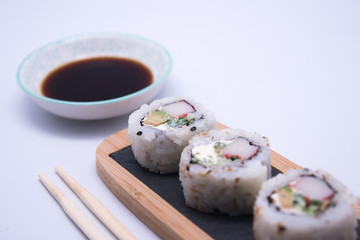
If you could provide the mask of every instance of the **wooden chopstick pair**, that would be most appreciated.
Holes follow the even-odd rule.
[[[132,240],[136,239],[105,207],[105,206],[60,167],[55,167],[56,171],[58,174],[72,190],[82,201],[103,223],[118,239],[125,240]],[[66,213],[83,232],[89,239],[107,239],[100,231],[72,201],[53,183],[43,174],[39,174],[39,179],[58,202]]]

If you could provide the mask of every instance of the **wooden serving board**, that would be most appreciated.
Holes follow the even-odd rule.
[[[153,174],[138,166],[133,166],[138,163],[130,163],[130,165],[123,164],[115,158],[122,158],[122,155],[116,154],[123,150],[127,152],[131,151],[127,128],[112,135],[103,141],[98,147],[96,151],[96,163],[97,171],[100,177],[107,186],[119,200],[162,239],[213,239],[214,234],[211,236],[197,225],[186,217],[182,212],[178,211],[179,207],[175,208],[178,204],[171,201],[167,201],[158,194],[153,189],[158,189],[161,183],[151,184],[145,184],[153,181],[150,174],[158,178],[162,176],[166,182],[166,175]],[[271,150],[271,160],[272,168],[277,172],[286,172],[291,168],[301,169],[301,167],[277,153]],[[132,171],[134,167],[140,169],[136,171],[143,171],[150,176],[150,178],[144,177],[141,182]],[[360,199],[358,199],[357,217],[360,219]],[[212,224],[218,225],[229,220],[224,218]],[[206,214],[199,217],[209,218],[210,222],[213,215]],[[222,129],[227,128],[224,124],[218,123],[218,129]],[[250,232],[247,228],[247,232],[243,232],[243,239],[248,239],[246,235]],[[229,221],[236,221],[235,217],[226,217],[232,219],[234,219]],[[216,230],[215,235],[223,234]],[[251,221],[249,216],[245,221]],[[221,228],[226,232],[226,226]],[[360,233],[359,226],[356,232]],[[169,189],[164,190],[169,192]],[[185,211],[192,211],[187,209]],[[213,226],[208,227],[213,228]]]

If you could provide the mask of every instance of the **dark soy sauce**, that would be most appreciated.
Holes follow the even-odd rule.
[[[80,102],[98,101],[112,99],[124,96],[133,93],[150,85],[153,81],[153,76],[151,70],[143,64],[135,60],[125,58],[107,57],[100,57],[96,58],[92,58],[71,62],[60,67],[52,71],[42,82],[41,91],[44,96],[55,99]]]

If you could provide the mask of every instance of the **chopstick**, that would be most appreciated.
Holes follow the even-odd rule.
[[[39,178],[40,180],[52,195],[58,202],[65,212],[81,230],[89,239],[107,239],[100,231],[71,200],[53,183],[43,174],[39,174]]]
[[[73,178],[60,167],[58,165],[55,169],[58,174],[65,182],[76,194],[89,209],[101,220],[104,224],[118,239],[125,240],[134,240],[136,239],[132,233],[127,230],[110,212],[106,207],[89,192],[83,187]]]

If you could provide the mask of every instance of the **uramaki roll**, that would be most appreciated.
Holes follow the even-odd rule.
[[[189,98],[183,97],[168,97],[162,99],[156,100],[149,105],[145,104],[130,115],[128,125],[128,132],[135,159],[144,167],[153,172],[168,173],[178,172],[179,168],[180,155],[184,147],[188,145],[190,138],[197,134],[216,128],[217,124],[216,118],[212,112],[201,104]]]
[[[268,146],[269,144],[268,140],[259,134],[252,133],[238,129],[225,129],[220,131],[215,130],[195,136],[190,141],[189,145],[183,150],[180,163],[180,178],[187,206],[197,209],[204,212],[217,213],[232,215],[248,214],[252,213],[254,203],[257,195],[262,183],[270,177],[271,173],[270,154]]]
[[[280,174],[264,183],[257,198],[254,209],[254,221],[253,228],[255,238],[259,240],[272,239],[332,239],[355,239],[357,222],[356,215],[356,197],[341,183],[329,174],[321,170],[315,171],[305,169],[303,170],[291,170],[285,174]]]

